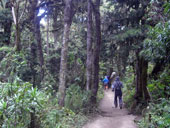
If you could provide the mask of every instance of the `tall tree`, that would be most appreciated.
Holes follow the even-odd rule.
[[[92,72],[93,57],[93,53],[92,42],[92,23],[93,25],[92,16],[92,1],[90,0],[88,0],[88,11],[87,16],[88,20],[87,25],[87,52],[86,67],[86,81],[87,79],[86,84],[86,89],[89,90],[91,89],[92,83],[92,77],[93,79],[92,74],[93,70]]]
[[[95,38],[94,53],[94,61],[93,59],[94,67],[94,76],[92,91],[91,101],[92,103],[96,103],[97,97],[96,99],[99,83],[99,59],[100,53],[101,37],[101,29],[100,24],[101,26],[100,17],[100,0],[96,0],[94,6],[95,23]]]
[[[59,100],[58,102],[60,106],[64,106],[65,93],[67,72],[67,59],[68,49],[69,35],[70,29],[72,22],[72,18],[74,13],[73,12],[73,0],[65,0],[65,4],[64,17],[64,26],[63,39],[61,53],[60,69],[59,84]]]
[[[12,14],[15,26],[15,31],[16,29],[15,35],[16,33],[15,38],[15,45],[16,51],[20,51],[21,49],[21,29],[20,31],[21,27],[21,24],[22,20],[21,20],[23,16],[23,15],[25,12],[27,4],[27,0],[24,1],[20,0],[16,1],[18,0],[14,0],[11,2],[12,8]],[[24,11],[20,12],[21,8],[21,3],[23,2],[25,6],[24,5],[24,9],[21,9]]]
[[[28,1],[30,2],[30,15],[29,19],[31,20],[33,31],[34,29],[34,33],[33,33],[35,41],[36,41],[38,53],[39,62],[41,70],[41,76],[40,74],[41,80],[42,82],[44,75],[44,67],[43,69],[44,63],[44,57],[43,53],[42,42],[40,28],[40,21],[46,14],[46,12],[45,12],[41,15],[39,17],[38,13],[39,15],[40,6],[41,8],[44,4],[44,3],[41,5],[38,0],[32,0]]]
[[[47,29],[46,27],[47,35],[47,42],[46,43],[47,47],[46,48],[47,52],[47,56],[49,56],[49,29],[50,25],[49,21],[50,23],[49,19],[50,21],[49,16],[47,16]]]

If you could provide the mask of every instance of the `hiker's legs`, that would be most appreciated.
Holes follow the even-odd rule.
[[[104,89],[107,90],[108,90],[108,84],[105,84]]]
[[[121,110],[122,108],[122,104],[123,106],[122,99],[122,91],[120,89],[119,94],[119,106]]]
[[[120,95],[119,98],[119,106],[121,110],[123,105],[122,100],[122,95]]]
[[[108,83],[106,86],[106,90],[108,90]]]
[[[117,96],[115,92],[114,101],[115,106],[117,109]]]

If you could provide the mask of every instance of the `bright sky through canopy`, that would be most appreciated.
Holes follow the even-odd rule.
[[[40,9],[39,12],[38,16],[40,16],[46,11],[44,9]],[[46,23],[45,19],[43,17],[40,22],[41,24],[45,25]]]

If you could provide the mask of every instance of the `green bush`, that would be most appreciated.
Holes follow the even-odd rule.
[[[85,90],[84,92],[80,87],[81,86],[75,85],[74,84],[70,86],[66,91],[66,95],[65,104],[67,108],[69,108],[74,111],[77,112],[81,110],[84,111],[83,109],[85,109],[89,102],[90,94],[91,93]]]
[[[134,79],[133,70],[129,68],[128,67],[128,72],[126,74],[124,78],[123,85],[124,83],[123,94],[123,98],[125,105],[129,108],[130,108],[134,101],[135,90],[135,86],[133,85]]]
[[[151,80],[150,84],[148,84],[148,88],[152,98],[154,100],[161,98],[167,98],[170,94],[170,85],[169,87],[170,79],[170,69],[167,67],[160,75],[160,77],[156,80]]]
[[[58,105],[53,106],[52,104],[50,108],[49,104],[48,107],[42,112],[40,118],[41,116],[41,127],[44,128],[74,128],[72,127],[77,128],[81,128],[87,120],[87,119],[84,115],[80,113],[76,114],[71,110],[63,107],[64,108],[59,108]]]
[[[13,83],[0,83],[1,88],[0,91],[1,98],[0,101],[0,118],[1,116],[0,122],[0,126],[3,128],[8,128],[6,127],[15,128],[26,128],[30,124],[31,116],[30,118],[30,113],[35,113],[39,112],[42,108],[43,105],[46,101],[44,93],[37,90],[37,88],[33,88],[31,84],[26,82],[27,83],[22,83],[19,79],[15,79]]]
[[[28,80],[32,79],[30,77],[30,70],[31,70],[27,60],[26,61],[25,53],[22,52],[18,53],[14,51],[10,51],[10,47],[8,50],[9,50],[5,55],[1,61],[0,62],[0,71],[1,69],[0,76],[0,80],[3,81],[13,82],[13,81],[17,76],[23,80]],[[0,50],[0,52],[4,51],[8,51],[6,50],[3,49],[6,49],[4,46],[2,51],[2,47]]]
[[[0,83],[0,97],[1,95],[0,104],[0,127],[3,128],[26,128],[30,126],[31,118],[31,114],[33,114],[35,118],[35,125],[41,128],[68,128],[72,127],[77,128],[81,128],[83,124],[87,119],[83,114],[79,113],[75,114],[72,110],[65,108],[59,108],[57,98],[54,98],[49,94],[42,90],[38,90],[37,88],[33,88],[31,84],[27,82],[23,82],[18,78],[16,78],[13,83]],[[75,106],[73,106],[78,108],[78,101],[76,101],[77,107],[74,103]],[[83,101],[82,105],[86,99],[86,97]]]
[[[148,108],[149,110],[148,114],[147,112],[144,118],[138,123],[140,128],[169,128],[170,124],[170,100],[168,99],[162,98],[158,100],[154,103],[151,103]]]

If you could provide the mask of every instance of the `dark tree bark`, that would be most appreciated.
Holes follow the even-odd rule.
[[[47,42],[46,43],[47,47],[46,48],[47,52],[47,56],[49,56],[49,30],[50,22],[49,24],[50,20],[49,22],[49,16],[47,16]]]
[[[143,70],[142,71],[142,78],[143,84],[142,82],[143,88],[143,92],[145,101],[146,101],[150,100],[150,96],[148,91],[147,88],[147,75],[148,63],[144,58],[140,58],[142,59]]]
[[[18,22],[16,25],[16,34],[15,38],[16,36],[15,43],[16,51],[20,51],[21,50],[21,46],[20,41],[21,43],[20,36],[20,27]]]
[[[13,21],[9,20],[5,23],[7,24],[4,24],[4,34],[5,34],[7,39],[5,40],[5,44],[8,45],[10,44],[11,30],[12,22]]]
[[[135,98],[137,101],[137,102],[141,101],[143,96],[143,92],[141,84],[141,77],[142,67],[139,55],[139,52],[136,52],[137,61],[136,64],[136,91]]]
[[[32,82],[34,89],[36,86],[36,76],[37,74],[35,68],[37,65],[37,60],[36,62],[37,58],[37,45],[34,43],[32,43],[30,48],[31,50],[31,60],[30,58],[31,62],[30,60],[30,66],[32,77]]]
[[[41,82],[43,79],[44,75],[44,71],[43,67],[44,63],[44,59],[42,47],[41,33],[40,30],[40,20],[37,16],[37,13],[35,13],[34,22],[34,32],[35,36],[34,34],[38,48],[38,56],[41,69]]]
[[[44,68],[43,70],[44,60],[42,47],[42,43],[40,29],[40,21],[42,17],[40,17],[38,16],[39,8],[37,7],[38,5],[38,0],[29,0],[30,3],[29,16],[30,23],[32,27],[33,33],[34,31],[33,36],[35,40],[36,45],[33,43],[31,47],[32,57],[34,58],[31,60],[35,61],[30,65],[35,66],[36,60],[35,58],[37,57],[39,60],[39,64],[41,68],[41,73],[39,74],[41,78],[40,82],[39,83],[43,80],[44,74]],[[30,113],[31,119],[31,121],[29,125],[31,125],[28,127],[33,128],[38,128],[38,126],[36,126],[36,117],[34,112],[32,112]],[[36,77],[35,79],[36,75],[36,72],[32,66],[31,70],[32,68],[33,78],[33,85],[35,88]],[[38,52],[37,56],[34,55]],[[35,110],[35,108],[31,108],[34,110]]]
[[[148,63],[145,59],[144,61],[144,58],[139,56],[139,52],[136,53],[137,58],[136,69],[136,92],[135,97],[137,102],[136,102],[137,104],[140,103],[140,102],[143,98],[147,103],[150,98],[149,91],[148,93],[147,86],[147,75]]]
[[[18,3],[14,4],[14,6],[12,8],[13,19],[15,24],[15,45],[16,51],[20,51],[21,50],[21,46],[20,42],[21,44],[20,40],[21,42],[20,37],[20,31],[19,16],[19,3]]]
[[[67,67],[67,58],[68,50],[69,34],[72,21],[73,13],[72,4],[72,0],[66,0],[65,2],[64,19],[64,28],[63,39],[62,46],[61,55],[60,68],[59,85],[59,100],[58,102],[61,107],[64,106],[65,93],[66,83]]]
[[[118,51],[116,58],[117,64],[116,62],[117,66],[117,72],[118,70],[117,74],[121,77],[122,77],[121,66],[121,62],[120,53]]]
[[[152,71],[151,76],[152,77],[156,80],[158,77],[159,72],[162,71],[164,66],[165,66],[164,59],[161,60],[157,62],[156,63]]]
[[[12,20],[13,19],[10,19],[6,20],[6,21],[4,25],[4,34],[6,37],[5,44],[8,45],[10,44],[11,34]],[[2,7],[7,9],[10,10],[12,9],[6,5],[8,5],[8,1],[5,5],[5,8],[3,5],[2,0],[1,2],[2,6],[1,4]]]
[[[36,128],[35,123],[35,113],[33,112],[31,112],[31,119],[29,128]]]
[[[93,53],[92,49],[93,51],[92,46],[92,23],[93,25],[92,16],[92,6],[91,2],[93,1],[89,0],[88,1],[88,11],[87,18],[88,16],[87,29],[87,52],[86,67],[86,80],[87,78],[86,85],[86,89],[89,90],[91,89],[92,83],[92,77],[93,79],[92,74],[92,64],[93,60],[92,59]]]
[[[53,29],[53,33],[54,41],[54,45],[56,45],[57,41],[57,29],[56,31],[57,27],[57,15],[58,17],[57,12],[57,7],[55,7],[54,10],[52,20],[53,18],[53,25],[52,23]]]
[[[95,20],[95,24],[96,36],[95,34],[96,39],[94,49],[94,63],[93,61],[94,65],[94,77],[92,91],[91,102],[95,104],[97,100],[97,94],[99,82],[99,59],[100,53],[101,37],[101,29],[100,24],[101,26],[100,17],[100,8],[99,10],[100,4],[100,0],[96,0],[95,3],[94,10]]]
[[[44,63],[44,59],[42,47],[41,33],[40,30],[40,21],[42,17],[43,16],[38,16],[39,10],[37,6],[38,6],[38,0],[30,0],[30,10],[29,14],[30,12],[29,18],[31,21],[34,32],[33,35],[37,45],[37,49],[38,53],[39,62],[41,69],[40,78],[41,76],[41,82],[43,79],[44,75],[44,71],[43,67]]]

